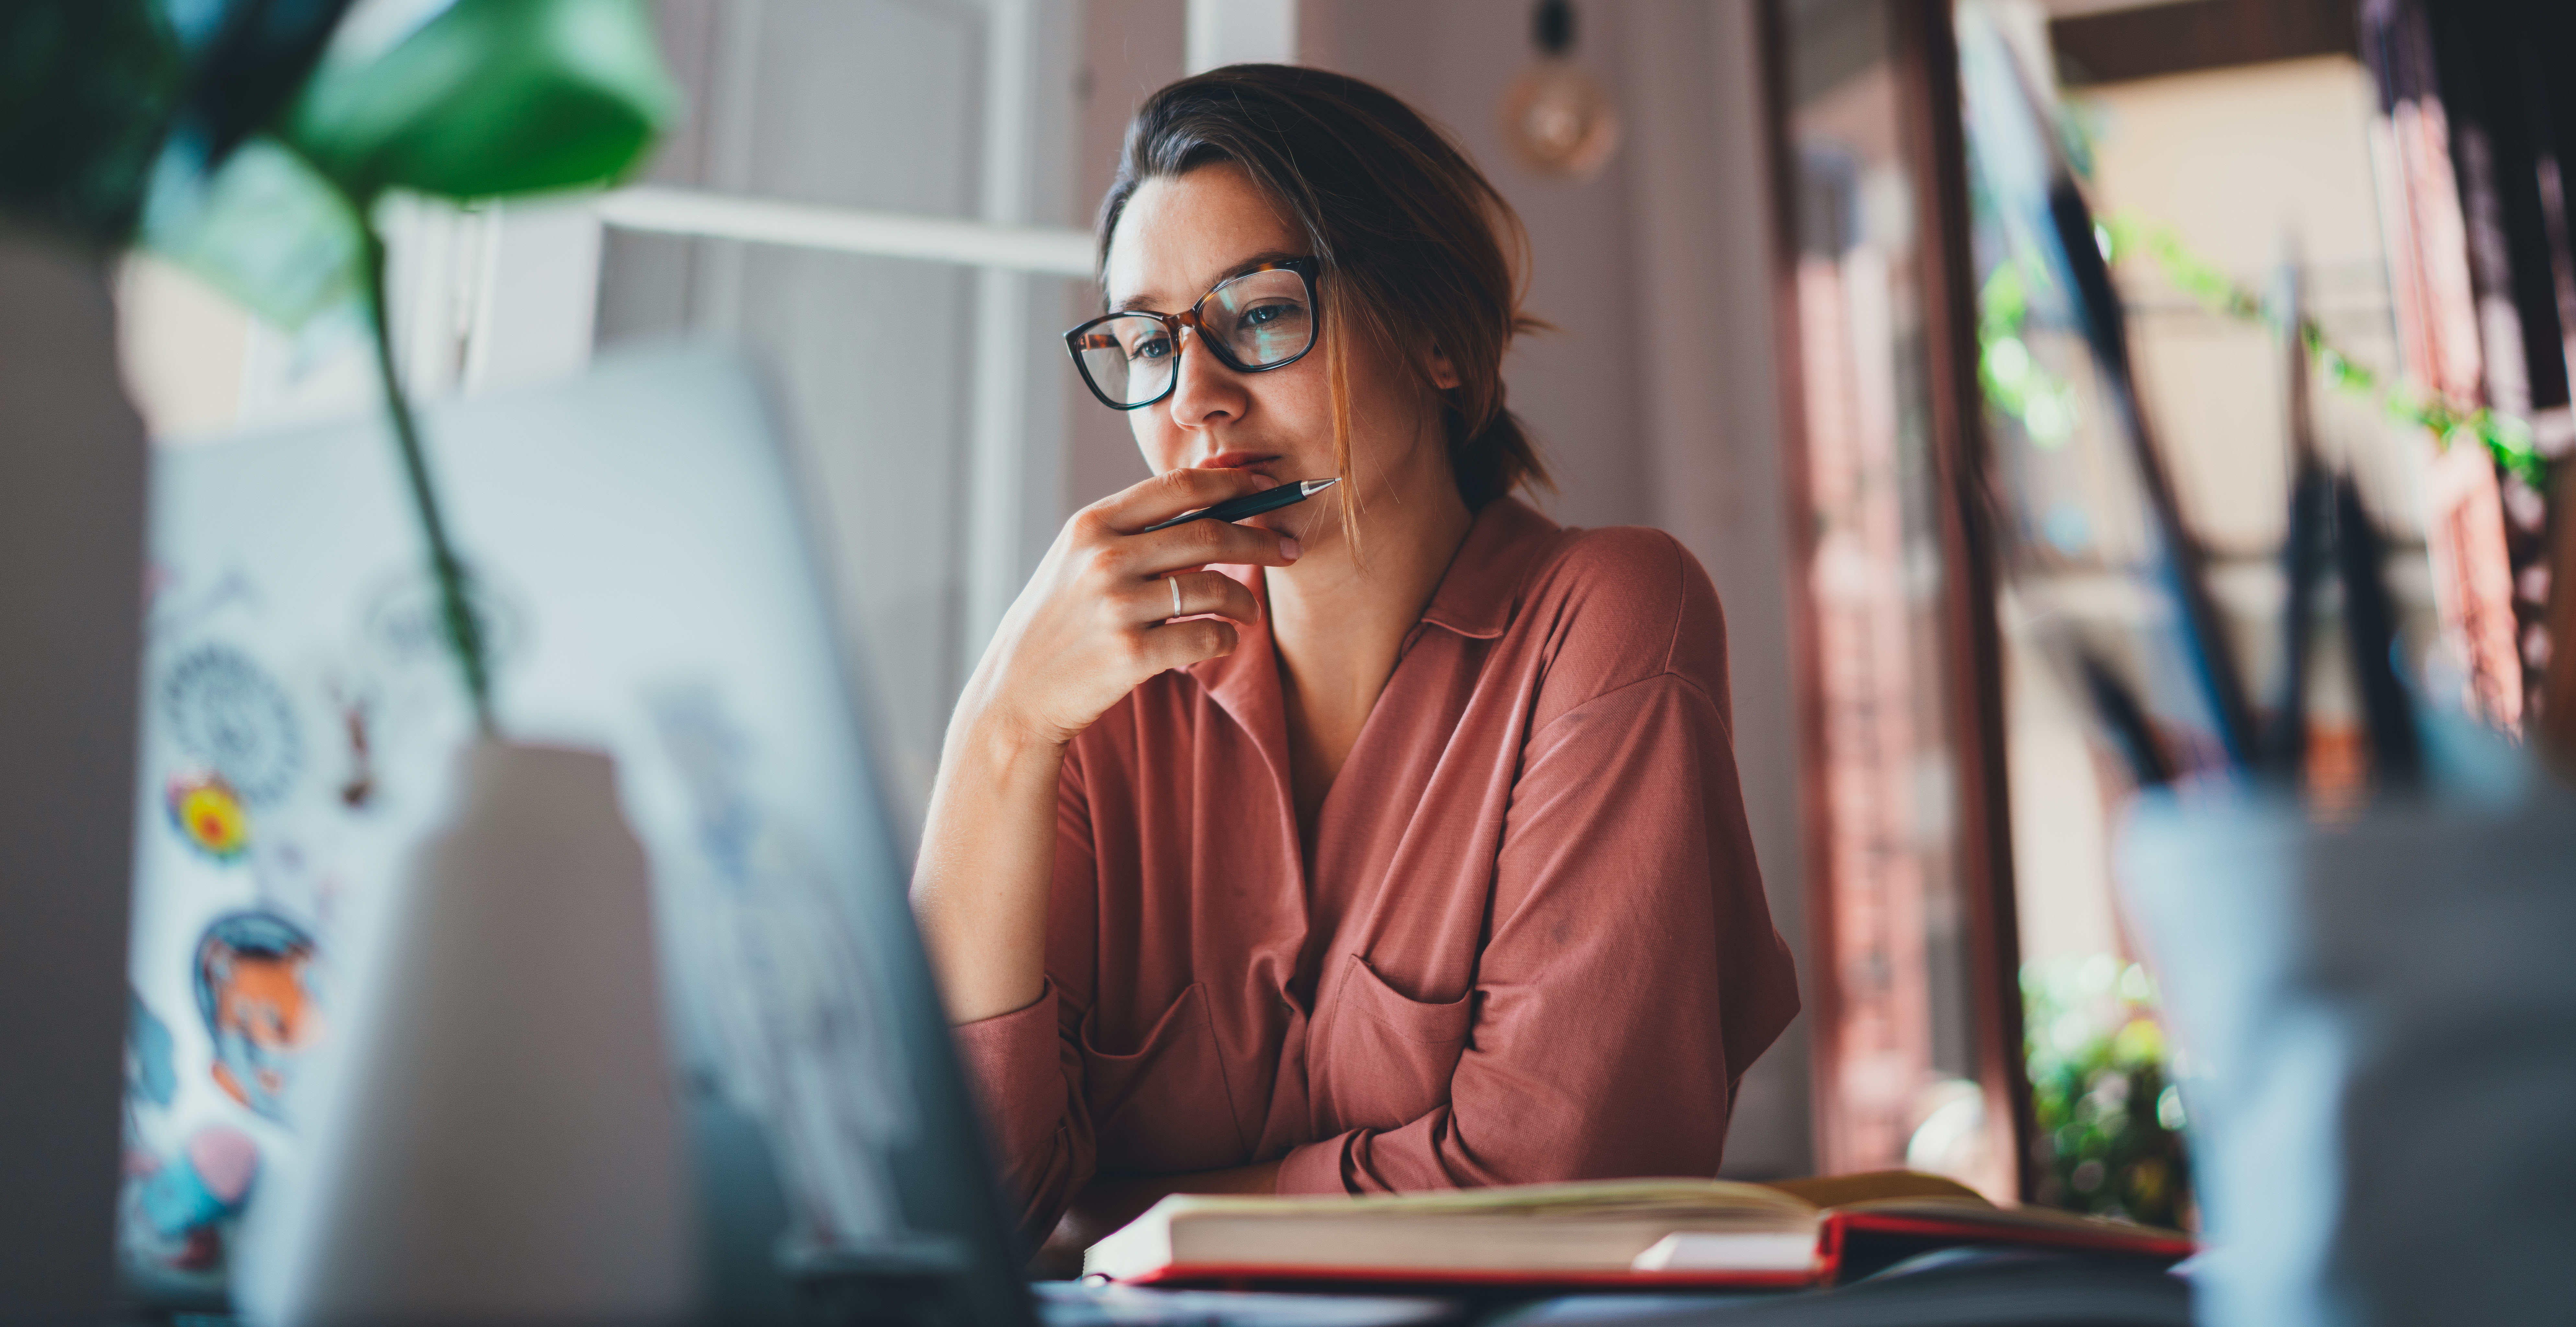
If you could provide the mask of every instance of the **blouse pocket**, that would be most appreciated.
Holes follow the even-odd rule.
[[[1189,985],[1130,1051],[1103,1047],[1095,1009],[1081,1026],[1085,1087],[1101,1173],[1171,1173],[1217,1169],[1244,1164],[1250,1151],[1239,1132],[1203,984]]]
[[[1417,1118],[1450,1101],[1451,1080],[1469,1037],[1475,1001],[1472,990],[1449,1002],[1416,1001],[1398,991],[1377,974],[1365,958],[1354,955],[1337,990],[1330,1045],[1310,1052],[1319,1103],[1334,1131],[1355,1128],[1390,1129]]]

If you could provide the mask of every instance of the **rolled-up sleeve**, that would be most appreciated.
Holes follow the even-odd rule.
[[[1089,1150],[1075,1128],[1078,1065],[1066,1062],[1059,1033],[1059,998],[1051,982],[1037,1001],[1021,1009],[959,1026],[954,1031],[963,1067],[985,1111],[987,1127],[1003,1173],[1005,1192],[1023,1200],[1017,1220],[1024,1240],[1034,1228],[1041,1236],[1089,1172]]]
[[[1066,987],[1066,975],[1052,966],[1041,994],[1030,1006],[953,1028],[962,1068],[983,1109],[1006,1195],[1016,1204],[1015,1217],[1025,1248],[1040,1243],[1095,1170],[1096,1148],[1084,1104],[1082,1063],[1075,1031],[1091,992]],[[1058,821],[1050,912],[1052,927],[1080,922],[1088,913],[1081,897],[1092,888],[1094,853],[1083,774],[1078,759],[1069,755],[1059,784]]]
[[[1475,1012],[1446,1103],[1393,1129],[1356,1129],[1291,1150],[1280,1170],[1280,1191],[1364,1193],[1617,1176],[1715,1174],[1737,1080],[1797,1012],[1793,962],[1770,920],[1745,818],[1723,700],[1686,675],[1666,671],[1603,694],[1548,721],[1528,739],[1497,858],[1490,931],[1474,983]]]

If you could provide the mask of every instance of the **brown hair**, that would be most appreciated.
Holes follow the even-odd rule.
[[[1101,266],[1123,210],[1141,184],[1219,162],[1233,162],[1288,209],[1318,260],[1325,325],[1402,352],[1416,377],[1429,386],[1433,349],[1447,356],[1461,383],[1442,392],[1448,455],[1462,496],[1471,510],[1524,485],[1552,486],[1533,439],[1506,405],[1500,362],[1515,335],[1545,326],[1519,310],[1528,245],[1513,209],[1450,139],[1397,97],[1360,80],[1318,69],[1243,63],[1188,78],[1161,88],[1141,107],[1127,131],[1118,174],[1102,205],[1098,226]],[[1337,472],[1350,479],[1347,335],[1327,337]]]

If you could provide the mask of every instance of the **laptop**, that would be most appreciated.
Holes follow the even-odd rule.
[[[494,650],[499,715],[513,738],[600,748],[616,757],[624,806],[648,854],[700,1216],[703,1319],[732,1324],[870,1318],[1014,1327],[1132,1322],[1270,1321],[1368,1327],[1442,1317],[1437,1302],[1186,1295],[1063,1285],[1029,1293],[906,899],[906,878],[803,529],[788,457],[752,373],[722,351],[666,346],[617,353],[568,385],[439,406],[424,418],[434,465]],[[223,1312],[238,1234],[259,1208],[262,1176],[293,1169],[307,1128],[299,1092],[328,1043],[350,924],[429,821],[450,750],[470,731],[385,424],[371,418],[162,452],[156,459],[143,706],[120,1261],[135,1298],[163,1309]]]

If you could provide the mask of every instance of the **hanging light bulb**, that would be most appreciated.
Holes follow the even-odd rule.
[[[1514,79],[1506,90],[1500,110],[1505,143],[1516,160],[1536,173],[1565,178],[1587,178],[1597,173],[1614,153],[1620,138],[1620,123],[1610,100],[1594,79],[1574,65],[1569,57],[1575,41],[1575,14],[1570,0],[1541,0],[1533,14],[1533,36],[1540,58]]]

